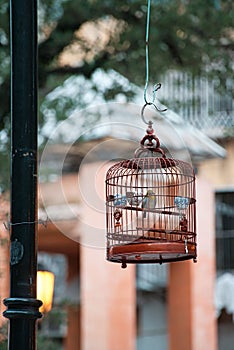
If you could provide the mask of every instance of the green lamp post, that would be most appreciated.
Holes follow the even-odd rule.
[[[42,302],[36,299],[37,253],[37,227],[38,223],[37,212],[37,105],[37,0],[10,0],[11,57],[11,212],[10,219],[11,237],[10,260],[10,297],[4,301],[7,308],[3,315],[10,320],[9,332],[8,349],[13,350],[31,350],[36,349],[36,320],[42,316],[39,310]]]

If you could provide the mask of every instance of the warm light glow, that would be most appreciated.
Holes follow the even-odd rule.
[[[37,299],[41,300],[44,304],[40,307],[39,311],[43,313],[46,313],[50,311],[52,307],[53,298],[54,286],[54,275],[52,272],[46,271],[38,271],[37,274]]]

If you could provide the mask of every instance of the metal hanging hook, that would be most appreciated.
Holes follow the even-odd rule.
[[[153,123],[152,120],[150,120],[147,122],[145,118],[144,114],[146,107],[153,104],[154,103],[145,103],[145,104],[142,108],[141,113],[141,117],[144,123],[148,125],[149,127],[152,126]]]
[[[159,109],[155,103],[153,102],[147,102],[147,104],[146,102],[142,108],[141,113],[141,117],[144,123],[148,125],[150,127],[153,123],[150,119],[148,122],[146,121],[144,113],[147,106],[153,106],[157,111],[162,112],[166,111],[168,109],[162,109],[164,110]]]

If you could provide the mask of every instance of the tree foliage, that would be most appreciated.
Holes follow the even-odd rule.
[[[147,5],[147,1],[133,0],[115,2],[108,0],[101,1],[95,0],[82,0],[78,2],[74,0],[40,0],[39,5],[39,41],[39,86],[42,99],[52,88],[57,86],[67,77],[73,74],[79,74],[89,78],[97,68],[107,69],[112,68],[125,76],[135,84],[143,84],[145,77],[145,28]],[[234,13],[232,1],[202,0],[191,1],[181,0],[152,0],[150,24],[150,73],[154,80],[167,70],[173,68],[190,71],[195,74],[208,73],[219,77],[221,82],[225,80],[227,76],[231,76],[233,61],[232,55],[234,47],[233,39],[234,35],[233,24]],[[2,128],[5,118],[9,116],[9,30],[8,1],[2,0],[0,8],[0,63],[1,100],[6,102],[1,105],[0,118]],[[95,31],[89,32],[93,27],[87,27],[87,23],[92,23],[96,26],[96,38],[91,38]],[[69,63],[69,50],[74,53]],[[64,61],[65,51],[68,58]],[[105,40],[101,40],[104,36]]]

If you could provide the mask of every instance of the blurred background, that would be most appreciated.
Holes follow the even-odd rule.
[[[197,207],[198,263],[186,262],[157,265],[130,265],[123,271],[119,265],[105,261],[105,172],[116,159],[132,158],[146,127],[140,117],[141,107],[144,103],[145,68],[145,44],[147,1],[38,0],[39,123],[40,171],[39,211],[39,262],[55,274],[53,306],[38,323],[38,349],[51,350],[115,350],[122,348],[128,350],[196,350],[233,350],[234,334],[233,314],[234,306],[234,115],[233,95],[234,9],[232,0],[187,1],[183,0],[151,0],[149,44],[149,99],[154,84],[160,82],[163,86],[157,93],[157,104],[168,107],[165,113],[154,111],[150,115],[154,122],[154,128],[162,144],[173,157],[189,161],[197,172]],[[0,214],[1,223],[0,232],[0,285],[1,311],[5,310],[2,299],[8,296],[9,282],[9,233],[7,227],[9,211],[10,166],[10,82],[9,1],[0,0],[0,182],[1,199]],[[0,349],[6,349],[7,321],[1,316]]]

